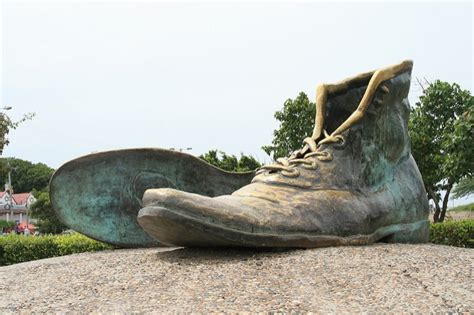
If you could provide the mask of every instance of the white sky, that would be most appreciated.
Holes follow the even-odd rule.
[[[263,162],[269,160],[260,147],[271,142],[273,129],[278,126],[272,115],[280,109],[287,98],[293,98],[302,90],[314,100],[316,84],[323,82],[334,82],[356,74],[408,59],[414,59],[414,77],[458,82],[463,88],[473,90],[473,7],[471,2],[418,3],[264,2],[256,4],[247,3],[119,2],[31,2],[3,1],[2,6],[2,63],[1,106],[13,106],[12,117],[18,117],[25,112],[34,112],[38,115],[11,134],[11,143],[3,154],[57,167],[68,160],[94,151],[135,147],[193,147],[191,153],[197,155],[215,148],[237,155],[241,152],[252,155]],[[410,98],[413,104],[421,90],[413,83]]]

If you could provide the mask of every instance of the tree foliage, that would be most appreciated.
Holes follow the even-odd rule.
[[[0,180],[7,181],[8,177],[8,172],[11,171],[12,185],[15,192],[30,192],[37,189],[38,191],[45,190],[54,171],[53,169],[42,163],[33,163],[25,160],[14,158],[0,158]]]
[[[31,216],[39,220],[38,228],[41,233],[45,233],[58,234],[67,229],[67,226],[63,225],[58,218],[56,213],[53,209],[50,200],[48,192],[44,191],[40,192],[35,192],[36,202],[31,205]]]
[[[0,231],[4,228],[14,228],[16,225],[16,223],[12,221],[10,221],[0,220]]]
[[[241,172],[252,171],[260,167],[261,165],[256,159],[251,156],[247,156],[242,153],[239,159],[234,155],[229,155],[221,151],[215,150],[211,150],[206,153],[198,157],[204,160],[210,164],[227,171]]]
[[[1,154],[2,156],[4,147],[8,145],[9,143],[8,135],[10,131],[15,129],[24,121],[32,119],[34,116],[34,114],[30,113],[23,116],[20,120],[15,122],[11,120],[11,118],[6,114],[2,112],[0,112],[0,156]]]
[[[285,102],[281,111],[277,111],[274,116],[280,123],[278,129],[274,130],[272,143],[273,144],[261,147],[265,152],[275,160],[278,158],[287,156],[292,152],[301,148],[303,139],[311,135],[314,127],[314,122],[316,110],[315,103],[311,102],[308,97],[304,92],[300,92],[298,96],[294,100],[289,99]]]
[[[409,130],[412,143],[412,151],[421,172],[428,195],[435,205],[434,222],[440,222],[444,220],[450,194],[453,186],[465,178],[472,177],[474,164],[474,147],[473,143],[474,133],[474,119],[473,115],[474,103],[474,98],[468,90],[461,89],[459,85],[437,80],[427,86],[412,112],[409,126]]]
[[[456,198],[462,198],[474,193],[474,177],[467,177],[463,179],[454,187],[453,192],[453,197]]]

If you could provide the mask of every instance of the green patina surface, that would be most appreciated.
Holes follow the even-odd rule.
[[[254,172],[236,173],[223,171],[193,156],[178,152],[160,149],[130,149],[104,152],[88,155],[68,162],[59,168],[53,176],[50,185],[50,196],[53,207],[63,222],[71,228],[92,238],[111,244],[124,247],[141,247],[158,246],[159,243],[146,234],[137,222],[137,215],[142,206],[142,198],[145,190],[151,188],[172,188],[208,196],[216,196],[228,194],[249,183],[253,176]]]
[[[251,183],[227,196],[212,198],[191,194],[177,190],[158,190],[148,193],[143,209],[138,214],[138,222],[149,234],[164,243],[181,246],[305,247],[370,244],[379,241],[420,243],[429,240],[428,202],[422,179],[411,153],[407,127],[409,112],[408,94],[410,86],[412,62],[406,61],[399,64],[375,71],[362,74],[335,84],[320,85],[317,91],[315,128],[311,137],[305,138],[302,148],[270,165],[263,166]]]

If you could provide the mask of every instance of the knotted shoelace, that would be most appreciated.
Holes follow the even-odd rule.
[[[304,146],[299,150],[294,151],[288,158],[278,158],[275,163],[262,166],[257,172],[257,175],[262,173],[267,170],[272,171],[279,171],[283,175],[289,177],[298,177],[300,174],[296,166],[300,166],[307,169],[317,169],[318,166],[317,161],[330,161],[334,158],[330,152],[321,150],[321,145],[326,144],[337,144],[344,145],[345,139],[340,135],[336,135],[334,136],[330,135],[324,130],[325,139],[324,138],[318,142],[312,137],[308,137],[303,140]]]

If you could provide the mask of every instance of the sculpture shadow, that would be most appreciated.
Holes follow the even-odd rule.
[[[207,264],[212,263],[219,263],[236,261],[259,260],[265,257],[279,256],[282,255],[299,250],[303,250],[305,249],[283,248],[240,248],[236,247],[222,248],[208,247],[210,248],[178,248],[174,250],[156,253],[156,258],[159,260],[171,263],[187,263],[191,261],[198,264],[203,263]]]

